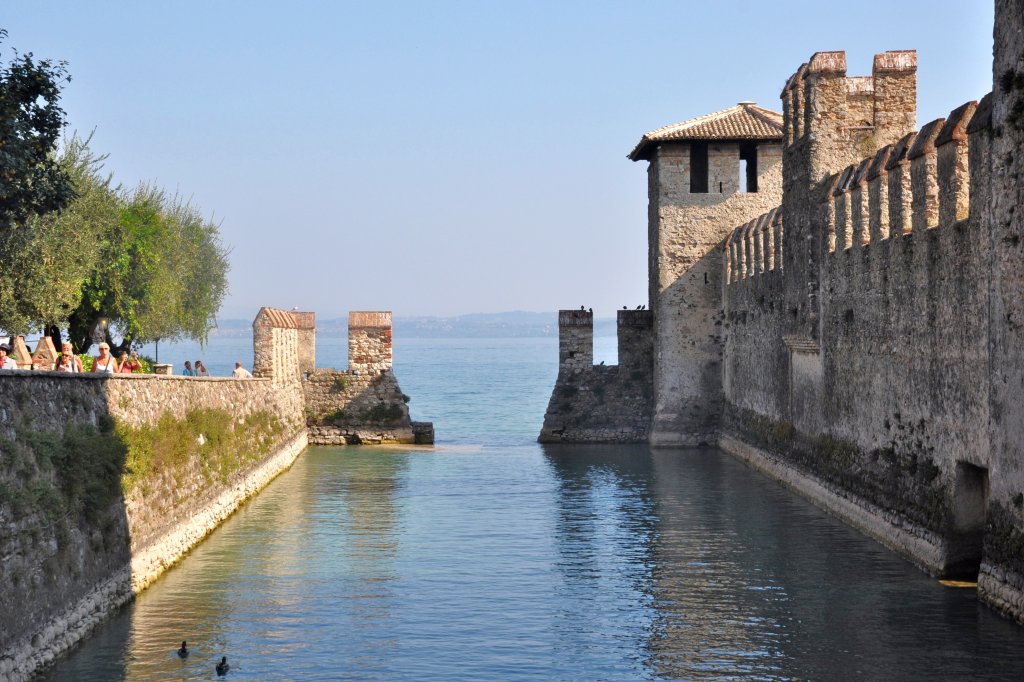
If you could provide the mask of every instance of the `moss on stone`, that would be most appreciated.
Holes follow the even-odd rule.
[[[744,440],[789,462],[796,467],[884,509],[894,510],[916,524],[943,534],[952,528],[952,520],[947,492],[939,476],[941,470],[935,463],[933,454],[921,438],[915,437],[897,445],[895,441],[888,447],[868,451],[851,441],[828,434],[811,435],[800,432],[790,422],[775,419],[730,405],[726,410],[726,427]]]
[[[984,554],[987,561],[1018,573],[1024,576],[1024,523],[1019,515],[995,500],[989,506],[987,514],[984,542]]]
[[[126,494],[136,491],[142,483],[166,472],[174,473],[182,471],[192,457],[196,457],[206,480],[227,481],[233,473],[254,463],[267,453],[283,432],[284,426],[276,416],[266,411],[255,412],[239,420],[230,411],[207,408],[201,408],[189,412],[180,419],[168,412],[164,413],[155,425],[138,427],[119,425],[116,430],[119,438],[128,447],[122,485]]]

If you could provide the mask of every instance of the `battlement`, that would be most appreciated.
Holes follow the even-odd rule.
[[[547,409],[539,438],[540,442],[645,442],[648,437],[653,405],[653,313],[649,310],[617,310],[618,365],[593,365],[593,311],[581,310],[559,310],[559,374]]]
[[[391,369],[393,360],[392,315],[391,311],[351,311],[348,320],[348,367],[350,371],[361,371],[379,373]]]
[[[916,50],[901,50],[875,54],[871,76],[847,76],[847,64],[845,51],[817,52],[788,79],[782,91],[785,145],[792,145],[804,140],[813,131],[827,128],[850,141],[872,138],[885,144],[908,127],[913,127],[916,116],[916,81],[917,61]]]
[[[756,276],[763,273],[777,270],[781,271],[783,267],[784,221],[782,208],[777,207],[732,231],[723,244],[725,255],[725,281],[727,285]]]
[[[917,133],[909,133],[893,144],[883,146],[875,154],[847,167],[830,177],[824,184],[825,245],[828,252],[859,247],[896,236],[917,233],[965,219],[969,216],[971,179],[969,126],[979,104],[971,100],[951,112],[948,118],[935,120],[926,124]]]
[[[559,310],[559,364],[560,372],[579,372],[593,368],[593,310]],[[653,314],[651,310],[628,310],[624,309],[617,312],[618,364],[622,366],[646,366],[651,362]]]

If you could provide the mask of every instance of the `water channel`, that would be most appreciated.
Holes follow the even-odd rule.
[[[928,679],[1024,680],[1024,631],[978,603],[973,589],[944,587],[892,553],[718,450],[651,450],[645,447],[542,447],[529,441],[536,435],[536,404],[547,400],[536,366],[551,359],[526,341],[512,340],[460,355],[459,371],[429,342],[398,377],[415,401],[433,386],[420,415],[460,425],[434,448],[314,448],[76,651],[43,676],[48,680],[186,680],[214,678],[214,662],[226,654],[232,666],[229,677],[269,680],[383,680]],[[499,376],[452,381],[452,372],[471,374],[491,355]],[[184,638],[193,654],[183,662],[173,652]]]

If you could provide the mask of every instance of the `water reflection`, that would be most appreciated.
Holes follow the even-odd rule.
[[[548,445],[543,449],[558,486],[555,538],[558,555],[556,566],[561,575],[558,596],[561,605],[554,631],[557,651],[568,659],[577,654],[583,641],[588,655],[598,658],[607,657],[605,665],[610,669],[646,677],[642,653],[651,637],[656,614],[652,608],[652,564],[650,547],[655,528],[652,503],[646,485],[651,470],[645,448],[594,446],[584,448]],[[616,664],[615,659],[629,661],[628,665]]]
[[[604,680],[733,678],[788,679],[1024,679],[1024,632],[976,603],[972,591],[943,588],[897,557],[724,454],[711,450],[651,451],[644,447],[531,447],[413,451],[352,448],[314,448],[74,654],[49,673],[50,680],[208,680],[220,655],[229,655],[233,677],[264,679],[397,679]],[[185,638],[194,654],[184,663],[172,653]]]

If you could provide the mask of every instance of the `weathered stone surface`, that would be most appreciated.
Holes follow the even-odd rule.
[[[270,379],[235,380],[143,375],[74,374],[38,372],[5,372],[0,377],[0,551],[0,647],[11,660],[6,679],[22,679],[70,647],[119,606],[155,579],[242,503],[292,462],[306,444],[299,389],[283,390]],[[146,474],[130,488],[123,483],[133,472],[121,455],[109,460],[110,470],[85,468],[71,479],[60,477],[55,471],[74,472],[74,464],[55,465],[55,459],[66,461],[126,451],[132,430],[153,428],[163,419],[184,419],[200,409],[242,429],[255,414],[274,421],[274,429],[259,432],[260,441],[246,441],[252,464],[230,469],[225,478],[210,478],[199,460],[202,440],[184,444],[176,465]],[[70,508],[66,521],[54,521],[51,515],[70,484],[85,487],[78,499],[85,509]],[[112,487],[122,492],[101,508],[92,508],[100,490]],[[43,497],[32,491],[52,491]]]
[[[721,439],[719,444],[782,480],[937,575],[978,574],[980,597],[1024,623],[1024,209],[1024,0],[997,0],[993,93],[916,130],[916,54],[907,50],[876,55],[872,77],[848,77],[843,52],[817,53],[788,80],[782,94],[784,117],[780,208],[755,218],[726,201],[672,196],[668,188],[685,188],[687,152],[666,143],[650,154],[650,293],[654,314],[653,445]],[[547,415],[596,413],[595,386],[613,385],[611,368],[568,368],[562,351],[562,369]],[[600,431],[600,424],[551,432],[569,442]],[[704,279],[718,283],[707,291],[698,286]]]
[[[392,371],[388,370],[352,370],[344,371],[317,369],[303,384],[310,444],[339,445],[351,444],[412,443],[416,442],[405,398]]]
[[[389,313],[373,317],[372,342],[363,346],[363,371],[301,370],[311,364],[308,330],[312,315],[262,308],[253,324],[255,379],[201,378],[166,375],[75,374],[46,371],[7,371],[0,373],[0,626],[0,678],[23,680],[88,634],[100,622],[155,579],[247,499],[292,463],[308,442],[433,443],[432,424],[410,422],[405,397],[389,369],[391,361]],[[347,410],[352,419],[339,419],[336,412]],[[325,423],[317,418],[334,412]]]
[[[561,442],[624,443],[647,442],[653,408],[651,311],[618,311],[618,366],[592,365],[593,339],[592,312],[564,310],[559,313],[560,353],[559,372],[538,441],[549,443]]]

